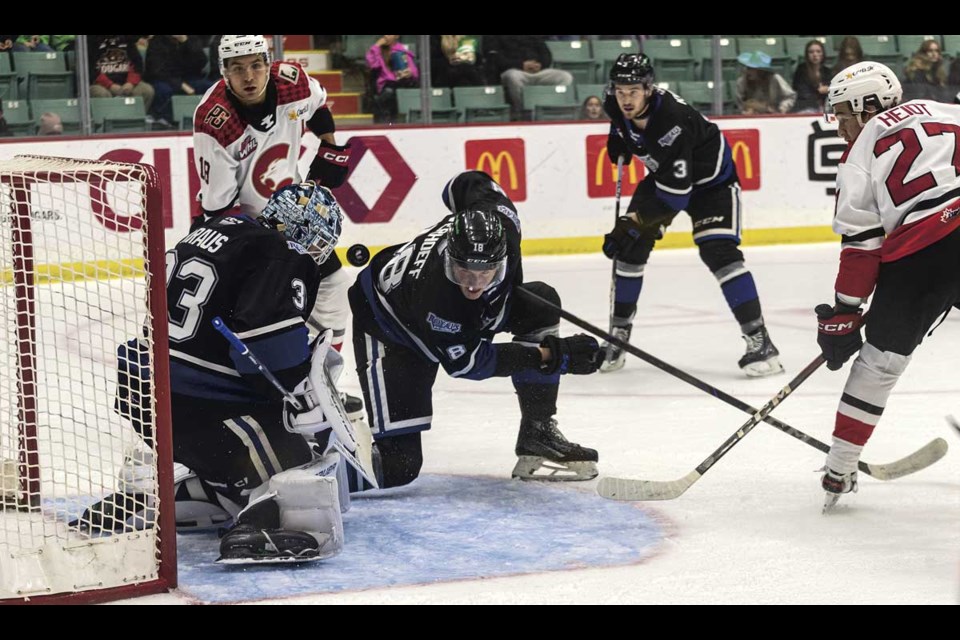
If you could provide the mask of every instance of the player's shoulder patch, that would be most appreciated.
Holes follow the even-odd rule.
[[[275,80],[278,106],[306,99],[310,96],[309,76],[298,63],[277,61],[272,64],[271,74]]]
[[[239,138],[246,126],[232,108],[226,94],[225,83],[220,85],[204,99],[196,111],[194,117],[194,130],[214,137],[224,148]]]

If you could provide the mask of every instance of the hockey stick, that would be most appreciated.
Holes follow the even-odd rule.
[[[348,417],[328,372],[325,366],[321,382],[325,387],[328,403],[325,398],[318,398],[326,419],[330,422],[332,431],[338,437],[331,437],[333,445],[374,488],[379,488],[372,465],[370,449],[367,442],[359,440],[353,431],[351,422]],[[271,384],[299,411],[303,411],[303,405],[259,360],[239,336],[226,326],[219,316],[212,320],[213,325],[242,356],[246,357]],[[337,416],[341,424],[339,429],[334,426],[333,416]]]
[[[624,501],[655,500],[669,500],[677,498],[686,491],[704,474],[825,362],[823,355],[819,355],[809,364],[754,415],[692,471],[680,479],[669,481],[656,481],[607,477],[601,479],[597,488],[598,495],[610,499]]]
[[[620,216],[623,169],[624,159],[622,155],[618,155],[617,164],[617,178],[615,192],[615,215],[614,226],[616,226]],[[609,302],[610,332],[613,328],[612,321],[614,316],[616,291],[616,270],[617,260],[612,258],[611,277]]]
[[[748,414],[756,414],[758,410],[735,397],[643,351],[631,344],[617,338],[523,287],[517,289],[532,299],[559,312],[562,318],[583,329],[621,348],[642,360]],[[860,461],[857,466],[864,473],[880,480],[888,481],[901,477],[930,466],[944,456],[947,450],[947,442],[941,438],[937,438],[915,452],[897,461],[885,464],[875,465]],[[830,446],[771,416],[764,416],[763,421],[824,453],[829,453]]]

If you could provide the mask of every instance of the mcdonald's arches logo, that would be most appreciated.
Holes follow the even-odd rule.
[[[587,193],[589,198],[603,198],[616,197],[617,170],[616,164],[610,162],[606,146],[608,135],[590,135],[586,137],[586,159]],[[629,198],[634,192],[638,184],[645,177],[646,171],[644,164],[635,157],[629,166],[625,166],[621,189],[621,197]]]
[[[488,173],[504,190],[507,196],[514,202],[526,201],[527,191],[526,187],[525,144],[522,138],[508,139],[474,140],[466,141],[466,170],[479,170]]]
[[[722,131],[731,149],[733,160],[736,165],[742,190],[746,191],[759,190],[761,182],[761,163],[759,129],[731,129]]]

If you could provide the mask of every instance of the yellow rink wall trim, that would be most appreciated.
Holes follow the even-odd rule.
[[[142,259],[128,259],[121,261],[74,262],[57,265],[38,265],[36,269],[36,284],[129,277],[143,278],[144,264]],[[742,245],[747,246],[824,242],[839,241],[839,236],[828,226],[781,228],[744,230]],[[602,236],[583,236],[562,238],[530,239],[522,241],[523,256],[597,253],[602,243]],[[657,244],[657,248],[688,248],[694,246],[691,232],[669,232]],[[13,270],[5,269],[0,274],[0,284],[9,285],[13,283]],[[348,264],[345,257],[346,247],[341,247],[336,250],[343,264]],[[385,246],[368,247],[373,256]]]

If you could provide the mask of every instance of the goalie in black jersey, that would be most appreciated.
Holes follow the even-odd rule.
[[[756,286],[739,247],[741,236],[741,213],[740,186],[730,147],[716,125],[675,95],[654,86],[654,70],[647,55],[622,53],[612,67],[604,108],[612,121],[607,146],[610,161],[615,164],[622,155],[626,167],[635,154],[649,171],[636,190],[625,212],[604,239],[603,252],[616,261],[614,307],[610,321],[611,333],[625,342],[629,340],[649,254],[677,213],[685,209],[692,221],[693,238],[702,260],[716,278],[748,346],[738,364],[748,376],[766,376],[784,371],[765,327]],[[618,370],[624,365],[625,351],[609,345],[602,371]]]
[[[323,405],[331,394],[325,372],[343,367],[328,330],[317,343],[309,345],[307,323],[324,273],[320,266],[333,252],[341,230],[342,211],[327,188],[308,182],[283,188],[274,193],[259,217],[220,215],[203,222],[167,252],[166,263],[174,462],[186,466],[175,479],[177,526],[235,524],[220,541],[222,563],[309,561],[327,558],[339,552],[344,544],[341,511],[348,507],[345,470],[332,435],[349,426],[326,419],[315,407]],[[86,511],[79,523],[95,530],[125,530],[129,525],[125,512],[136,511],[139,483],[153,482],[144,459],[152,454],[147,450],[129,456],[122,471],[120,492]],[[117,411],[131,420],[146,442],[152,442],[151,421],[137,410],[145,390],[138,374],[146,365],[147,352],[135,338],[119,349]],[[252,362],[221,336],[210,321],[218,316],[237,335],[270,373],[305,405],[297,414],[284,402],[283,395]]]
[[[354,351],[384,488],[408,484],[418,476],[422,462],[421,433],[432,425],[432,388],[440,365],[452,376],[475,380],[511,375],[519,399],[521,418],[513,477],[552,480],[585,480],[597,476],[597,451],[566,441],[553,418],[561,373],[587,374],[596,371],[603,356],[595,339],[585,335],[558,338],[559,312],[536,303],[516,290],[523,282],[520,248],[520,220],[515,206],[489,174],[468,170],[449,181],[441,198],[451,213],[410,242],[382,250],[360,274],[348,293],[354,318]],[[559,305],[559,296],[550,285],[533,281],[523,287]],[[495,333],[512,332],[513,342],[492,343]]]

